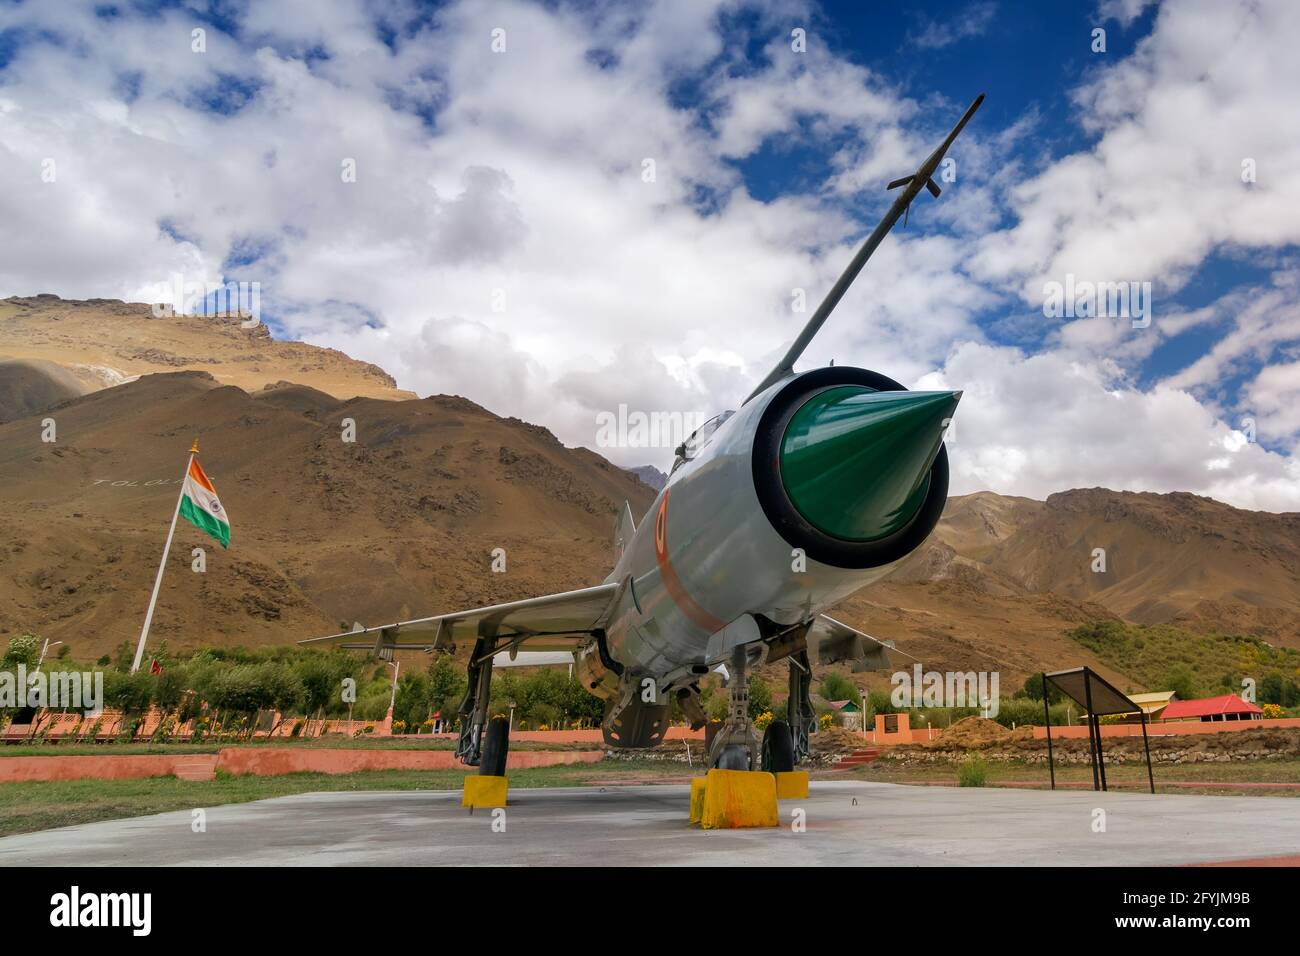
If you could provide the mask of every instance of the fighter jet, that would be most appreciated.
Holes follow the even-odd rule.
[[[603,583],[579,590],[412,620],[299,642],[359,648],[389,659],[398,648],[444,651],[471,640],[467,693],[461,703],[457,755],[484,774],[503,775],[508,747],[508,721],[489,712],[493,666],[567,651],[586,690],[604,700],[603,737],[611,748],[650,748],[664,741],[673,701],[696,729],[706,724],[699,683],[714,669],[726,674],[728,718],[708,732],[708,765],[724,769],[788,771],[806,755],[816,723],[810,694],[813,666],[847,662],[854,671],[889,667],[885,645],[824,612],[884,576],[925,541],[939,520],[947,498],[949,468],[943,438],[962,394],[954,391],[913,391],[875,370],[833,365],[796,373],[793,366],[891,228],[923,188],[939,197],[933,175],[947,150],[983,101],[982,94],[916,172],[887,186],[903,189],[778,364],[736,410],[723,411],[680,444],[667,484],[638,523],[626,502],[615,523],[613,569]],[[771,721],[760,743],[748,713],[748,673],[754,666],[787,660],[790,684],[786,718]]]

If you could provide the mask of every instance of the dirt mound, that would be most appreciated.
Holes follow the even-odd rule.
[[[816,755],[824,757],[847,754],[870,746],[869,742],[863,739],[861,732],[835,725],[826,728],[820,729],[810,739],[811,750]]]
[[[978,748],[1004,743],[1011,738],[1012,732],[995,721],[977,716],[970,716],[955,723],[948,728],[935,740],[928,742],[927,746],[944,749],[955,747]]]

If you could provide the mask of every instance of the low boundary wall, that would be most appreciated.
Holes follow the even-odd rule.
[[[1300,718],[1276,718],[1253,720],[1216,721],[1189,720],[1185,721],[1151,722],[1146,725],[1147,733],[1151,738],[1185,735],[1248,731],[1273,728],[1300,728]],[[1140,723],[1101,723],[1100,728],[1103,737],[1142,737],[1142,727]],[[1085,725],[1052,726],[1052,738],[1088,738],[1088,731]],[[1046,738],[1046,727],[1034,726],[1034,738],[1041,739]]]
[[[218,770],[237,775],[271,776],[295,773],[343,774],[362,771],[393,770],[419,771],[463,769],[474,773],[458,761],[451,751],[253,747],[232,747],[208,754],[85,755],[0,757],[0,783],[89,779],[112,780],[172,776],[188,780],[212,780]],[[604,758],[604,751],[515,751],[508,755],[507,770],[597,762]]]

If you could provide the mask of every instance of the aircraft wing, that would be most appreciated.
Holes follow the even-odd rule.
[[[854,673],[869,670],[887,670],[892,666],[885,651],[892,646],[823,614],[815,619],[806,636],[811,663],[824,665],[851,661],[851,669]]]
[[[363,629],[296,642],[302,646],[330,646],[371,651],[380,656],[389,656],[396,648],[432,650],[460,640],[471,640],[490,635],[513,650],[526,647],[529,652],[570,651],[594,630],[603,627],[620,590],[620,583],[610,583],[589,588]]]

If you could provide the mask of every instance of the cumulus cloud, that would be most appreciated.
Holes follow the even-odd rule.
[[[455,2],[431,12],[407,3],[285,3],[235,5],[218,25],[187,6],[107,17],[89,5],[26,4],[3,12],[19,43],[0,74],[0,239],[0,293],[147,298],[175,272],[195,281],[260,280],[264,310],[282,331],[380,364],[418,393],[459,392],[497,412],[547,424],[567,443],[594,445],[597,415],[620,405],[697,415],[734,406],[779,357],[888,200],[882,183],[912,170],[963,107],[834,52],[817,7],[766,0],[668,0],[640,5]],[[1091,145],[1053,159],[1032,145],[1049,120],[1032,112],[997,130],[983,114],[957,145],[959,177],[884,244],[804,359],[874,367],[909,384],[965,387],[954,453],[956,489],[1040,495],[1076,485],[1198,491],[1249,507],[1294,508],[1298,339],[1292,264],[1283,256],[1268,282],[1226,290],[1207,306],[1164,307],[1208,259],[1223,250],[1285,250],[1300,241],[1300,138],[1286,118],[1299,75],[1300,16],[1292,4],[1184,2],[1163,6],[1131,57],[1098,62],[1074,92],[1075,121]],[[1051,323],[1041,315],[1042,284],[1064,276],[1152,281],[1161,304],[1149,329],[1091,317]],[[757,199],[747,186],[742,163],[766,148],[823,150],[826,181],[807,192]],[[1151,356],[1186,332],[1214,334],[1204,353],[1137,386]],[[913,38],[931,50],[980,33],[994,14],[988,3]],[[666,463],[667,450],[600,449],[621,464]],[[1143,12],[1142,0],[1119,0],[1102,11],[1125,27]],[[1254,415],[1262,444],[1244,440],[1238,417]],[[808,28],[807,52],[791,49],[791,26]],[[192,52],[193,29],[206,29],[206,52]]]
[[[1295,112],[1292,91],[1300,87],[1300,59],[1289,53],[1300,34],[1300,6],[1278,0],[1263,3],[1186,0],[1161,6],[1152,32],[1127,59],[1105,64],[1075,94],[1080,125],[1099,137],[1093,148],[1063,158],[1011,191],[1011,208],[1019,222],[982,240],[973,266],[978,274],[993,281],[1018,283],[1025,302],[1042,302],[1044,284],[1071,274],[1090,281],[1158,281],[1161,292],[1177,290],[1216,247],[1292,245],[1300,241],[1300,220],[1291,212],[1300,206],[1300,137],[1283,118]]]
[[[1223,422],[1187,391],[1162,385],[1146,391],[1135,388],[1115,364],[1075,362],[1057,352],[1026,356],[1020,349],[971,344],[959,345],[940,371],[920,380],[919,387],[965,389],[950,450],[953,492],[960,494],[988,488],[1015,488],[1019,494],[1042,498],[1055,491],[1084,484],[1139,491],[1189,490],[1249,508],[1272,510],[1300,510],[1300,463],[1293,457],[1268,451]]]

